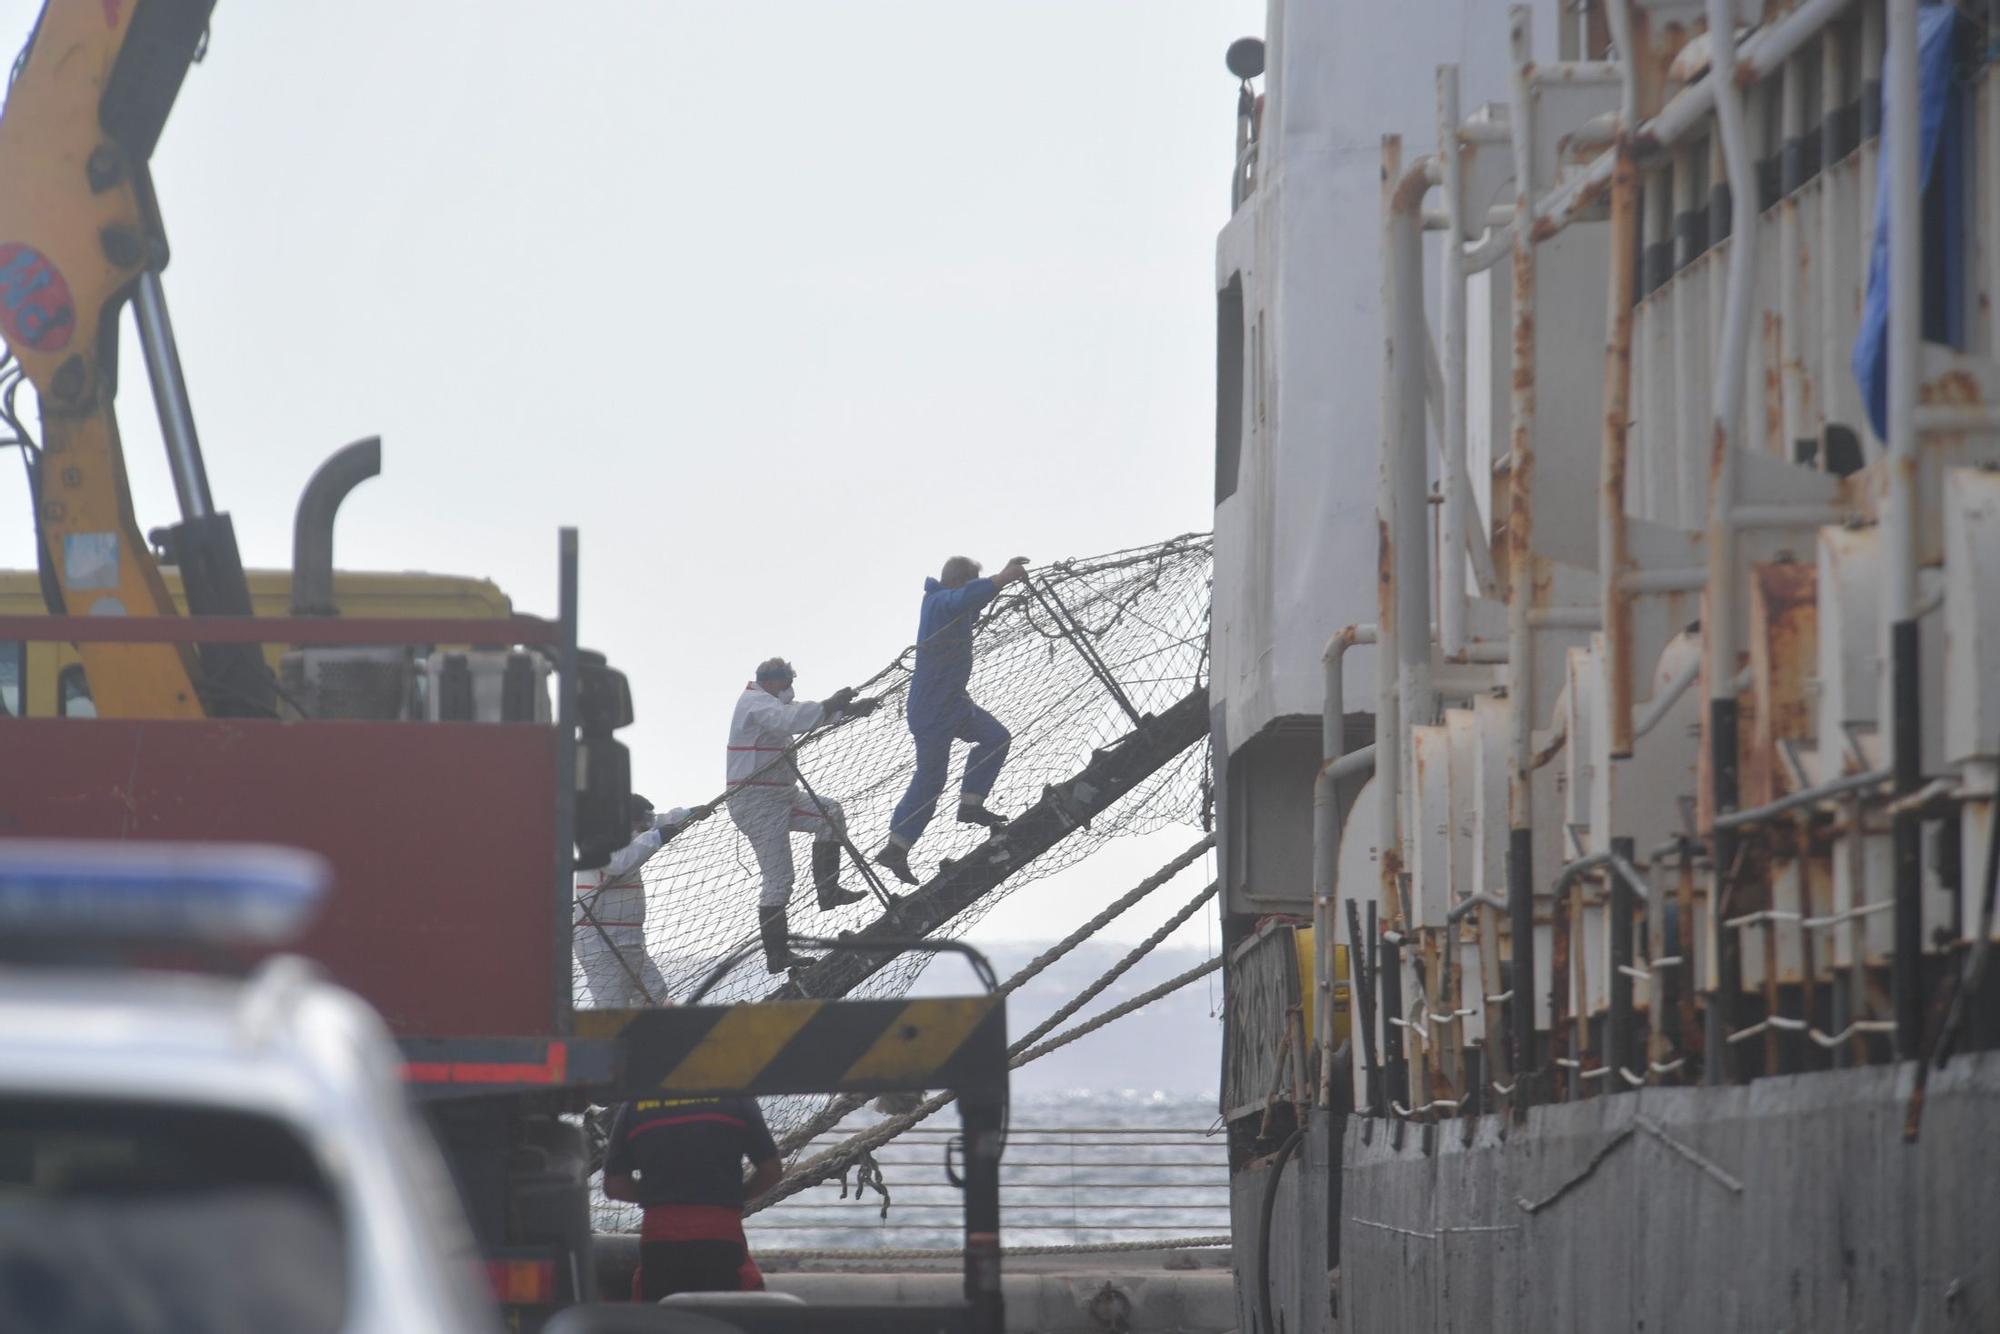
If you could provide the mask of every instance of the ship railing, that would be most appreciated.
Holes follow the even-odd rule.
[[[1229,1232],[1229,1185],[1226,1142],[1220,1134],[1194,1127],[1026,1124],[1010,1126],[1000,1186],[1009,1246],[1134,1244]],[[946,1175],[957,1138],[948,1128],[915,1127],[874,1152],[873,1166],[814,1187],[753,1216],[748,1225],[754,1246],[957,1246],[959,1192]],[[833,1147],[864,1126],[856,1123],[809,1145],[805,1154]]]
[[[1536,60],[1528,5],[1510,10],[1514,84],[1505,105],[1461,115],[1456,67],[1438,70],[1438,152],[1406,160],[1395,135],[1384,139],[1381,553],[1376,721],[1376,884],[1334,884],[1336,840],[1316,860],[1316,919],[1355,897],[1378,906],[1386,998],[1352,1055],[1381,1063],[1395,1113],[1428,1119],[1658,1083],[1755,1075],[1944,1052],[1966,1035],[1997,923],[1988,872],[2000,674],[1939,671],[1940,643],[1973,643],[1990,620],[1977,570],[2000,553],[1984,469],[2000,462],[2000,366],[1978,291],[1998,274],[1992,254],[1958,252],[1960,325],[1933,329],[1918,170],[1918,105],[1948,76],[1966,139],[1963,232],[1986,235],[2000,209],[2000,89],[1970,27],[1947,76],[1917,58],[1917,7],[1905,0],[1809,0],[1685,45],[1637,0],[1607,0],[1595,38],[1578,39],[1567,14],[1560,60]],[[1850,375],[1881,186],[1887,236],[1886,413]],[[1438,326],[1425,310],[1426,233],[1444,232]],[[1872,524],[1878,549],[1857,576],[1840,534]],[[1477,275],[1512,257],[1478,288],[1493,302],[1473,338],[1467,300]],[[1471,845],[1450,818],[1476,794],[1482,817]],[[1930,995],[1929,964],[1960,979],[1949,1004]],[[1816,643],[1844,659],[1802,671]]]
[[[1220,1132],[1186,1126],[1065,1125],[1018,1121],[1010,1127],[1002,1164],[1002,1201],[1009,1248],[1057,1247],[1134,1249],[1205,1238],[1211,1244],[1228,1234],[1230,1189],[1226,1142]],[[947,1127],[915,1127],[877,1150],[856,1172],[821,1183],[752,1216],[746,1226],[754,1252],[955,1248],[962,1243],[962,1200],[947,1171],[961,1160],[955,1132]],[[868,1123],[857,1119],[806,1145],[802,1157],[837,1146]],[[615,1208],[598,1225],[610,1231],[636,1230],[637,1218]]]

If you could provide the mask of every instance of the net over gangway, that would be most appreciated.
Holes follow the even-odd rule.
[[[1030,584],[1008,587],[981,615],[973,639],[972,697],[1012,730],[1011,752],[988,806],[1017,816],[1014,827],[990,841],[986,830],[952,820],[949,796],[911,858],[922,885],[906,893],[892,918],[875,896],[824,914],[814,907],[811,877],[801,873],[794,890],[793,929],[800,934],[958,935],[1008,893],[1083,861],[1113,839],[1202,820],[1207,770],[1205,680],[1210,544],[1207,535],[1188,535],[1154,545],[1035,568]],[[714,814],[675,837],[645,868],[648,949],[672,999],[685,999],[725,955],[757,941],[758,870],[754,855],[717,796]],[[907,648],[859,689],[883,701],[877,713],[805,735],[792,756],[812,793],[844,807],[851,842],[865,854],[884,843],[893,808],[914,772],[914,750],[902,713],[915,651]],[[911,953],[828,961],[798,974],[795,986],[816,995],[892,996],[905,991],[930,956]],[[754,947],[708,990],[706,1004],[770,997],[778,987]],[[868,882],[848,858],[842,883],[864,889]],[[802,873],[807,853],[802,838],[796,846]],[[906,889],[883,874],[888,889]]]

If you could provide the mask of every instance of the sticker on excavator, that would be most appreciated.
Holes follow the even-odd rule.
[[[40,352],[58,352],[68,345],[74,328],[74,311],[69,285],[54,265],[37,250],[19,243],[0,243],[0,326],[4,326],[9,341]]]
[[[94,590],[115,589],[119,586],[120,562],[119,536],[114,532],[85,532],[63,534],[64,577],[67,587],[73,590]]]
[[[1004,1089],[1006,1078],[1005,1002],[983,997],[875,1001],[786,1001],[714,1007],[671,1007],[633,1012],[587,1011],[576,1016],[579,1036],[594,1023],[617,1026],[626,1087],[685,1093],[745,1093],[762,1094],[889,1091],[919,1089]]]

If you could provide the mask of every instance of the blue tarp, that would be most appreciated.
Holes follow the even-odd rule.
[[[1917,17],[1918,35],[1920,188],[1926,193],[1920,226],[1927,236],[1922,287],[1943,299],[1926,302],[1923,323],[1926,337],[1955,342],[1962,336],[1962,308],[1951,294],[1953,283],[1963,269],[1962,144],[1963,106],[1954,83],[1953,61],[1957,14],[1949,4],[1920,7]],[[1889,220],[1893,102],[1885,90],[1872,245],[1863,313],[1851,354],[1851,364],[1878,439],[1887,437],[1887,331],[1889,300]],[[1946,174],[1939,191],[1931,192],[1932,177],[1941,166]]]

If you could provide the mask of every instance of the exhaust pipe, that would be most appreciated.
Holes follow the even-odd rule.
[[[342,503],[353,487],[379,474],[381,466],[381,444],[379,436],[369,436],[337,450],[318,468],[302,492],[295,516],[291,614],[295,616],[337,616],[333,585],[333,522]]]

